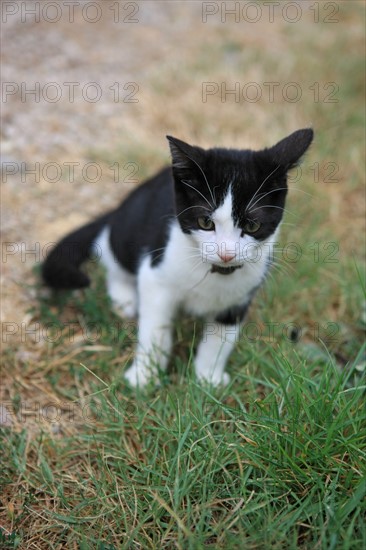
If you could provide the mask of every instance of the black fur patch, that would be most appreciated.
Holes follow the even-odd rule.
[[[152,265],[157,265],[162,261],[169,234],[170,225],[175,218],[174,193],[172,174],[171,168],[165,168],[154,177],[150,179],[133,191],[111,215],[110,222],[110,242],[113,253],[121,265],[132,274],[136,274],[141,261],[146,255],[150,255]]]
[[[226,325],[234,325],[242,322],[247,312],[250,305],[250,302],[245,304],[237,306],[234,306],[217,315],[215,319],[216,322]]]

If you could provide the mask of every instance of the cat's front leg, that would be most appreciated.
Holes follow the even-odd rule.
[[[158,372],[166,369],[172,345],[172,322],[175,310],[175,302],[169,288],[164,287],[154,274],[153,269],[144,267],[140,275],[139,284],[139,311],[138,342],[133,364],[124,374],[130,385],[143,387],[151,379],[157,377]]]
[[[142,318],[139,324],[139,339],[133,363],[129,369],[125,372],[125,377],[131,386],[138,386],[143,387],[152,379],[157,378],[158,372],[166,369],[172,344],[171,327],[169,322],[167,325],[167,320],[162,318],[156,314],[154,319]]]
[[[227,385],[230,380],[230,376],[224,372],[227,360],[229,356],[240,336],[240,324],[238,323],[231,325],[224,324],[214,321],[212,322],[206,322],[204,325],[202,340],[198,347],[195,362],[195,370],[198,379],[209,383],[215,386],[222,384]]]

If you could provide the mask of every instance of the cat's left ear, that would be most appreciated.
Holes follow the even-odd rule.
[[[314,133],[311,128],[307,128],[296,131],[273,146],[265,150],[266,154],[270,156],[272,160],[286,170],[286,171],[296,166],[302,156],[306,151],[310,145],[313,139]]]
[[[187,172],[196,172],[199,168],[204,160],[205,156],[205,150],[196,146],[192,146],[185,142],[171,136],[166,136],[169,142],[172,159],[173,169],[180,177],[185,177]]]

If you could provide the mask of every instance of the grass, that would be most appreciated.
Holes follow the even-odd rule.
[[[94,273],[93,287],[73,296],[61,294],[51,299],[40,296],[36,317],[49,329],[49,353],[40,363],[29,366],[25,385],[41,376],[43,395],[28,407],[14,398],[10,408],[17,413],[17,428],[11,436],[3,429],[4,466],[2,471],[5,530],[1,531],[3,547],[49,548],[232,548],[288,548],[354,549],[366,546],[365,511],[365,463],[366,443],[364,363],[365,351],[359,329],[353,326],[351,349],[338,340],[327,346],[314,336],[306,334],[295,344],[283,330],[266,333],[266,315],[260,320],[264,297],[260,297],[249,321],[262,323],[263,333],[244,333],[229,363],[233,381],[227,388],[214,390],[197,384],[191,372],[191,357],[196,338],[189,319],[180,320],[176,327],[176,345],[171,375],[162,375],[160,388],[151,387],[137,392],[126,387],[120,372],[130,359],[136,337],[130,325],[110,330],[122,322],[111,313],[104,289],[102,269]],[[287,291],[270,280],[267,286],[267,298],[285,300]],[[33,430],[22,427],[28,416],[34,416]],[[291,318],[288,304],[283,310]],[[311,277],[312,261],[306,274]],[[319,283],[313,272],[313,285]],[[70,340],[70,325],[75,329]]]
[[[364,519],[365,476],[364,463],[365,453],[364,386],[359,377],[360,354],[346,369],[339,368],[331,357],[309,363],[293,352],[267,350],[259,352],[249,351],[250,361],[237,374],[229,388],[213,392],[196,384],[192,378],[161,382],[163,387],[132,396],[121,390],[122,382],[105,382],[101,377],[106,365],[93,361],[94,376],[87,369],[74,384],[75,395],[88,387],[88,395],[77,402],[69,398],[69,412],[78,409],[79,423],[71,418],[52,423],[61,430],[57,438],[44,431],[31,439],[25,429],[5,440],[3,450],[9,458],[1,475],[18,480],[15,495],[10,485],[8,518],[15,541],[8,540],[8,548],[16,547],[16,539],[21,540],[31,524],[38,540],[51,542],[51,547],[108,548],[241,548],[244,540],[247,548],[290,548],[315,546],[319,548],[363,548],[366,542]],[[237,352],[235,359],[238,368],[243,355]]]
[[[173,52],[163,69],[153,62],[134,113],[139,132],[136,138],[128,125],[115,150],[97,149],[86,152],[87,158],[108,167],[118,159],[139,164],[138,179],[150,175],[168,158],[155,136],[168,133],[205,145],[264,146],[295,129],[313,123],[317,139],[302,166],[301,178],[290,182],[288,209],[279,244],[278,262],[263,290],[259,292],[229,364],[231,385],[214,390],[197,384],[192,373],[192,359],[200,331],[199,322],[183,317],[175,325],[175,346],[169,374],[161,376],[161,386],[134,392],[124,384],[123,370],[131,360],[136,339],[136,325],[117,318],[110,310],[102,272],[92,264],[93,286],[82,292],[47,296],[37,283],[22,289],[35,296],[27,323],[39,328],[19,341],[7,343],[3,356],[3,402],[11,422],[0,427],[1,447],[0,548],[14,549],[195,549],[358,549],[366,547],[365,511],[366,474],[365,369],[365,270],[363,246],[364,111],[363,107],[361,3],[341,3],[340,24],[311,24],[305,19],[298,25],[267,25],[261,35],[252,27],[236,25],[196,26],[183,50],[165,38]],[[297,79],[304,92],[301,103],[287,103],[276,96],[275,103],[222,102],[219,96],[200,101],[202,81],[255,82],[278,81],[282,84]],[[314,102],[307,88],[315,82],[339,84],[338,104]],[[291,241],[302,250],[296,262],[287,261],[283,251]],[[327,181],[326,162],[337,163],[336,182]],[[115,184],[113,190],[102,188],[106,195],[118,195]],[[319,162],[319,178],[314,176],[314,164]],[[314,47],[314,31],[320,39]]]

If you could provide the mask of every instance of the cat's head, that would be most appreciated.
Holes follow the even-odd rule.
[[[178,139],[168,136],[171,151],[176,203],[176,215],[183,232],[190,235],[202,252],[204,260],[214,265],[228,267],[241,265],[254,256],[257,248],[272,239],[282,219],[287,191],[287,172],[296,165],[313,140],[313,129],[302,129],[293,133],[273,146],[259,151],[216,148],[205,150],[199,147],[190,145]]]

